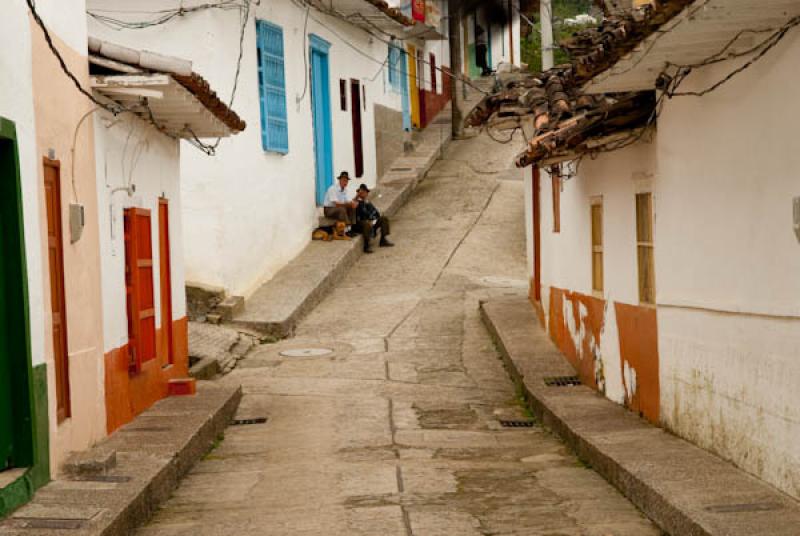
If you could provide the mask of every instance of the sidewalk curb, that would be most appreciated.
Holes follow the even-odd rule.
[[[795,535],[800,524],[800,503],[709,452],[646,422],[624,408],[585,386],[562,388],[547,387],[543,380],[545,376],[572,375],[574,371],[541,328],[533,308],[527,298],[494,299],[480,304],[481,317],[496,344],[509,374],[523,393],[527,404],[538,420],[562,438],[577,455],[614,486],[664,531],[675,536],[751,536],[755,534]]]
[[[63,529],[36,526],[37,522],[72,520],[77,522],[77,527],[69,527],[69,534],[76,536],[119,536],[132,534],[135,529],[148,521],[178,486],[179,482],[208,451],[227,427],[235,414],[242,396],[241,387],[229,387],[202,381],[195,396],[170,397],[162,400],[88,451],[116,451],[117,465],[93,480],[91,476],[78,479],[67,477],[56,479],[39,490],[30,502],[0,522],[0,533],[9,535],[62,534]],[[150,422],[169,424],[168,433],[157,434],[159,427],[148,426]],[[116,477],[122,480],[102,480]]]

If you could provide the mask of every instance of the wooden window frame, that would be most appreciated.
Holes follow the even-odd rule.
[[[590,230],[591,258],[592,277],[591,282],[592,292],[595,297],[602,297],[604,292],[604,247],[603,200],[601,196],[591,198],[590,207]],[[599,218],[595,218],[596,214],[599,214]]]
[[[646,191],[635,194],[636,212],[637,265],[639,301],[641,305],[655,306],[655,278],[654,255],[654,206],[652,192]],[[639,202],[646,199],[647,203],[644,211]],[[648,279],[652,286],[647,287]],[[649,271],[649,279],[645,273]]]
[[[561,229],[560,207],[561,203],[560,197],[562,185],[562,179],[559,167],[554,166],[550,170],[552,190],[553,229],[553,233],[560,233]]]
[[[347,111],[347,81],[344,79],[339,79],[340,101],[340,107],[341,111]]]

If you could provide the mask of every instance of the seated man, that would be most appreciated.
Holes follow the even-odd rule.
[[[356,215],[357,225],[360,231],[364,236],[364,253],[372,253],[371,240],[377,233],[378,227],[381,231],[380,247],[392,247],[394,244],[387,238],[390,233],[390,226],[388,218],[381,216],[377,208],[368,200],[369,190],[366,184],[361,184],[357,191],[356,200],[358,204],[356,210]]]
[[[344,223],[348,226],[356,224],[355,211],[358,204],[356,200],[350,198],[347,189],[349,181],[349,175],[347,171],[342,171],[338,177],[338,184],[332,184],[327,191],[324,200],[324,216]]]

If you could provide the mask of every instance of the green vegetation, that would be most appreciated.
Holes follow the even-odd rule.
[[[568,26],[563,23],[565,19],[588,13],[598,16],[593,8],[591,0],[552,0],[554,42],[556,46],[574,33],[591,25]],[[522,61],[528,64],[530,70],[536,72],[542,70],[541,49],[540,19],[537,5],[537,10],[525,14],[528,19],[534,23],[533,27],[523,20],[523,33],[521,41],[521,53]],[[556,65],[569,62],[568,54],[557,47],[554,52],[554,61]]]

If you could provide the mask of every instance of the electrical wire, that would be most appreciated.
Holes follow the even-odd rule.
[[[304,64],[304,85],[302,94],[299,96],[295,96],[296,104],[300,104],[305,97],[308,87],[310,74],[308,64],[308,54],[306,53],[307,43],[307,35],[310,6],[306,6],[306,11],[303,32],[303,45],[302,52]]]
[[[132,113],[137,116],[137,111],[145,110],[148,113],[149,121],[158,131],[174,139],[179,139],[178,137],[166,131],[165,128],[157,123],[148,104],[146,98],[142,99],[135,107],[126,107],[112,101],[105,102],[94,95],[89,91],[85,89],[77,78],[68,67],[63,57],[53,41],[50,33],[36,9],[34,0],[26,0],[26,3],[34,20],[41,30],[49,49],[57,60],[62,71],[71,81],[78,91],[98,107],[111,113],[115,116],[125,113]],[[209,154],[213,154],[213,148],[202,143],[197,147]]]
[[[383,64],[385,60],[381,60],[373,57],[354,44],[349,41],[335,30],[315,16],[310,15],[313,20],[328,30],[342,42],[355,51],[366,58],[378,64]],[[439,66],[433,65],[427,60],[424,58],[417,60],[426,65],[431,66],[438,71],[454,80],[459,81],[466,85],[487,96],[491,93],[484,90],[464,77],[454,75],[451,71],[446,70]],[[317,10],[324,14],[341,20],[350,24],[354,24],[349,19],[334,11],[322,10],[317,6],[306,2],[299,4],[304,6],[311,5]],[[358,28],[387,45],[391,45],[391,42],[361,27]],[[291,0],[297,5],[301,0]]]

